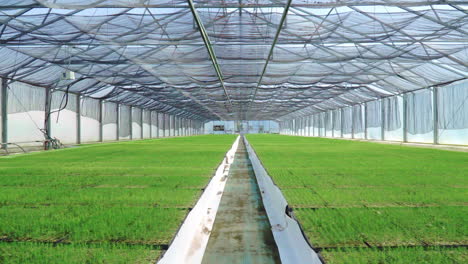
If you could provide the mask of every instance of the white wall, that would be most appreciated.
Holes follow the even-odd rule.
[[[41,145],[41,143],[34,143],[31,141],[42,141],[45,139],[43,134],[38,128],[44,128],[44,111],[30,111],[28,112],[20,113],[8,114],[8,142],[16,143],[23,142],[28,142],[27,146],[28,145]]]
[[[99,136],[100,130],[99,125],[100,125],[99,121],[91,118],[81,116],[81,143],[90,142],[95,142],[99,141]]]
[[[51,132],[51,137],[59,139],[63,144],[75,144],[77,141],[77,116],[76,112],[68,110],[69,109],[65,109],[58,112],[52,113],[50,122]],[[58,116],[58,121],[56,120]]]

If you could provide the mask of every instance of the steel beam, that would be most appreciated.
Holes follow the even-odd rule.
[[[284,8],[282,16],[272,43],[266,60],[260,76],[256,86],[254,89],[250,99],[249,104],[247,108],[248,113],[251,109],[251,105],[254,103],[256,95],[260,85],[261,85],[263,77],[264,76],[270,60],[271,60],[275,46],[277,42],[282,29],[284,24],[286,20],[287,14],[291,5],[292,1],[293,0],[287,0],[286,6],[284,6]]]
[[[202,38],[209,55],[212,63],[215,70],[221,86],[222,87],[227,100],[231,108],[232,109],[228,109],[228,112],[232,112],[233,104],[229,94],[224,84],[224,78],[222,74],[222,72],[217,60],[215,53],[208,35],[204,26],[200,18],[192,0],[187,0],[189,6],[192,13],[194,19],[197,25]]]

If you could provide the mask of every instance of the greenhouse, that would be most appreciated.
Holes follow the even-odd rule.
[[[255,264],[468,263],[468,1],[452,0],[0,0],[0,263],[148,263],[171,264]]]

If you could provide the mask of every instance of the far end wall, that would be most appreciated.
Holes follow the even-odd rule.
[[[251,121],[211,121],[204,124],[205,131],[204,129],[205,134],[233,134],[241,132],[247,134],[270,133],[279,133],[279,125],[276,121],[268,120],[253,120]],[[215,131],[215,126],[224,126],[224,131]]]

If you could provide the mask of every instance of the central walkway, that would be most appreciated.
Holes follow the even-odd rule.
[[[232,264],[241,263],[245,264],[256,263],[266,264],[273,263],[281,263],[277,248],[272,234],[271,229],[261,198],[259,190],[252,167],[243,141],[241,138],[235,157],[234,162],[231,166],[227,182],[216,217],[214,225],[203,259],[203,264]]]

